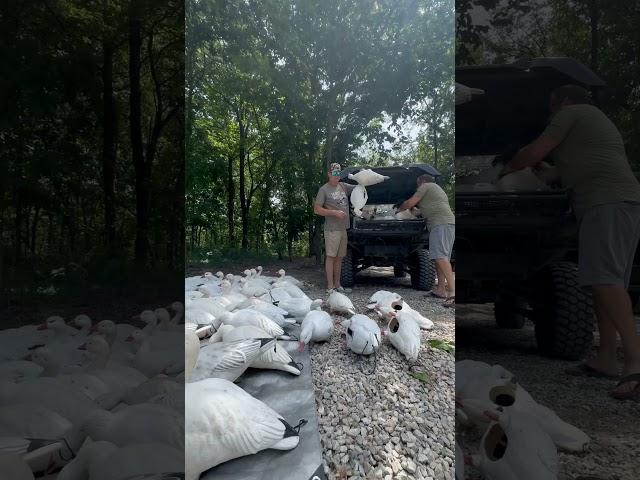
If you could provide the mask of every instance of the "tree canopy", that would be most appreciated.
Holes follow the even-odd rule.
[[[280,255],[306,254],[320,256],[320,218],[313,215],[312,203],[330,162],[338,161],[342,165],[378,165],[426,162],[441,168],[450,191],[453,183],[453,7],[450,2],[433,0],[257,0],[235,1],[197,0],[187,6],[186,65],[187,152],[186,211],[188,249],[194,259],[234,249]]]

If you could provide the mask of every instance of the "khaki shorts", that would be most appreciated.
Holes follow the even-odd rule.
[[[596,206],[586,212],[581,222],[579,232],[579,254],[578,281],[583,288],[595,285],[620,285],[628,288],[636,249],[640,235],[640,204],[622,203],[623,202]]]
[[[326,256],[331,257],[346,257],[348,238],[346,230],[330,231],[325,230],[324,232]]]

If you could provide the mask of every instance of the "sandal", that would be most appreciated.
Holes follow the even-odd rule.
[[[610,392],[610,396],[618,400],[640,400],[640,373],[634,373],[622,377],[617,384],[617,387],[630,382],[636,382],[635,386],[632,390],[624,392],[617,392],[614,390]]]
[[[447,297],[445,301],[442,305],[445,307],[450,308],[455,308],[455,296],[450,296],[452,297]]]
[[[445,300],[448,298],[446,295],[441,295],[433,291],[428,292],[428,294],[429,296],[440,299]]]
[[[593,367],[586,363],[582,363],[578,365],[567,369],[566,368],[565,373],[572,376],[584,376],[589,377],[611,379],[616,379],[620,376],[616,374],[611,374],[598,369]]]

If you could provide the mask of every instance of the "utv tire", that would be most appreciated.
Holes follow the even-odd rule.
[[[342,262],[340,281],[341,286],[349,288],[353,287],[354,283],[355,283],[354,279],[355,275],[353,262],[353,258],[351,249],[348,249],[345,257],[343,257]]]
[[[539,278],[533,317],[538,348],[545,354],[552,356],[570,360],[577,360],[583,358],[591,349],[593,341],[594,315],[591,296],[579,287],[577,279],[577,265],[569,262],[562,262],[551,266],[543,272]]]
[[[425,291],[432,289],[435,283],[436,273],[434,262],[430,259],[428,250],[421,249],[414,253],[411,260],[411,266],[410,270],[411,278],[411,284],[414,289]]]
[[[526,319],[525,315],[524,315],[518,311],[519,306],[516,301],[497,301],[494,305],[494,314],[497,326],[503,329],[519,329],[524,326]]]
[[[394,265],[394,277],[397,278],[403,278],[407,275],[404,268],[404,264],[401,262],[396,262]]]

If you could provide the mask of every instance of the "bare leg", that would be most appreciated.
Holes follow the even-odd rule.
[[[615,328],[621,337],[624,354],[624,364],[623,375],[634,373],[640,373],[640,337],[637,332],[630,299],[625,287],[617,285],[599,285],[593,287],[593,297],[597,313],[602,312],[605,321],[609,321]],[[630,382],[617,387],[615,391],[621,393],[633,389],[638,382]]]
[[[442,275],[446,281],[448,288],[448,296],[453,297],[455,296],[455,281],[451,265],[448,259],[444,258],[434,259],[437,271],[442,273]],[[443,282],[442,288],[445,293],[444,286],[444,282]],[[439,282],[438,289],[440,288],[440,280]]]
[[[336,288],[333,280],[334,276],[334,262],[337,257],[332,257],[326,256],[325,267],[327,283],[327,288],[330,289]]]
[[[441,296],[447,296],[446,287],[445,275],[440,264],[439,260],[434,260],[434,264],[436,269],[437,279],[437,285],[433,292]]]
[[[333,272],[334,285],[337,287],[341,286],[340,281],[341,275],[342,257],[335,257],[334,261]]]
[[[617,374],[618,370],[616,350],[617,346],[617,331],[613,320],[609,316],[607,310],[601,301],[602,291],[597,285],[593,290],[594,308],[598,324],[599,336],[599,346],[596,356],[587,364],[600,371],[612,374]]]

